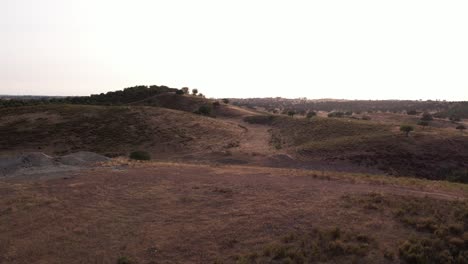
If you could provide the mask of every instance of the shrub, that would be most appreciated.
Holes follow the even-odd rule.
[[[422,121],[422,120],[417,123],[417,124],[422,127],[423,127],[423,129],[430,124],[428,123],[430,122],[424,121]]]
[[[422,121],[432,121],[433,119],[432,115],[426,112],[424,113],[423,114],[421,118]]]
[[[229,99],[225,99],[227,98],[221,100],[224,102],[222,103],[229,104]]]
[[[340,118],[344,116],[344,113],[342,112],[330,112],[328,115],[328,117],[335,117]]]
[[[416,115],[419,113],[415,110],[409,110],[408,112],[407,110],[407,115]]]
[[[217,101],[213,102],[212,104],[214,108],[218,108],[220,105],[221,104]]]
[[[178,95],[183,95],[185,92],[181,89],[179,90],[177,90],[176,93]]]
[[[117,261],[117,264],[131,264],[132,262],[128,257],[122,256],[124,257],[119,257]]]
[[[207,116],[211,114],[212,110],[212,108],[208,105],[203,105],[199,107],[199,109],[194,112],[194,113],[202,115],[206,115]]]
[[[371,117],[366,115],[365,115],[360,118],[363,120],[371,120]]]
[[[463,132],[463,131],[467,128],[463,125],[458,125],[456,128],[456,129],[461,131],[462,134]]]
[[[293,116],[297,113],[295,111],[289,111],[287,112],[288,116],[294,117]]]
[[[407,125],[404,125],[400,126],[400,131],[404,132],[408,138],[410,132],[414,130],[413,126]]]
[[[306,117],[309,119],[317,115],[317,113],[313,111],[310,111],[308,112]]]
[[[149,153],[144,151],[133,151],[135,152],[131,152],[129,158],[135,160],[150,160],[151,158],[151,157]]]

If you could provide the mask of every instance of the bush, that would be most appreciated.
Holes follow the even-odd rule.
[[[432,121],[433,119],[432,115],[426,112],[424,113],[423,114],[421,118],[422,121]]]
[[[404,125],[400,126],[400,131],[404,132],[408,138],[410,132],[414,130],[413,126],[407,125]]]
[[[117,261],[117,264],[131,264],[132,262],[129,258],[124,256],[125,257],[119,257]]]
[[[181,95],[185,94],[184,90],[180,89],[181,90],[177,90],[176,93],[177,95]]]
[[[408,112],[407,110],[407,115],[416,115],[419,113],[415,110],[409,110]]]
[[[430,124],[428,123],[430,122],[424,121],[420,120],[422,121],[420,121],[417,123],[418,125],[423,127],[423,129]]]
[[[317,113],[313,111],[309,111],[311,112],[308,112],[306,117],[309,119],[317,115]]]
[[[344,116],[344,113],[342,112],[332,112],[328,114],[328,117],[332,118],[335,117],[340,118]]]
[[[225,99],[227,98],[221,100],[224,102],[222,103],[229,104],[229,99]]]
[[[296,113],[296,112],[292,110],[287,112],[288,116],[289,116],[293,117]]]
[[[211,114],[212,110],[212,108],[208,105],[203,105],[199,107],[199,109],[194,112],[194,113],[202,115],[206,115],[207,116]]]
[[[214,108],[218,108],[220,105],[221,104],[217,101],[213,102],[212,104]]]
[[[151,157],[149,153],[144,151],[133,151],[135,152],[131,152],[129,158],[135,160],[150,160],[151,158]]]

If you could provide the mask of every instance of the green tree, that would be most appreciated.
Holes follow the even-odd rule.
[[[433,119],[432,115],[427,112],[424,112],[421,118],[422,121],[432,121]]]
[[[401,125],[400,127],[400,131],[404,132],[408,138],[410,132],[414,130],[414,127],[410,125]]]
[[[192,89],[192,93],[193,95],[197,95],[198,93],[198,89]]]
[[[223,100],[222,98],[223,103],[228,104],[229,104],[230,100],[229,102],[229,99],[224,98]]]
[[[189,92],[189,88],[188,87],[184,87],[180,89],[182,90],[184,94],[188,94]]]
[[[202,107],[201,105],[197,111],[195,111],[196,114],[205,115],[207,116],[211,114],[212,110],[211,106],[207,105],[202,105]]]
[[[422,120],[417,123],[417,124],[423,128],[423,131],[425,127],[428,126],[429,126],[429,122],[428,121],[424,121]]]

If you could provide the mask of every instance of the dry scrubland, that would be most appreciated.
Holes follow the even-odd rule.
[[[161,87],[155,87],[148,98],[145,86],[125,91],[135,99],[118,106],[86,105],[63,103],[0,108],[0,157],[29,151],[44,152],[49,163],[58,162],[78,151],[92,151],[114,159],[74,170],[11,175],[0,179],[0,263],[317,263],[468,263],[468,222],[467,185],[450,181],[465,181],[468,164],[468,137],[455,129],[455,123],[442,119],[434,119],[428,127],[423,128],[416,125],[420,117],[393,113],[366,113],[371,120],[358,120],[362,115],[354,115],[342,118],[326,118],[323,113],[310,119],[300,116],[291,117],[238,107],[190,95],[178,95],[173,92],[160,92]],[[157,161],[137,162],[125,158],[134,150],[145,150]],[[398,129],[401,124],[412,124],[416,129],[407,137]],[[90,98],[79,98],[77,102],[103,102],[106,94]],[[205,115],[192,113],[207,105],[213,110]],[[112,100],[121,100],[124,93],[112,93]]]
[[[439,263],[446,258],[460,259],[465,264],[466,218],[468,208],[465,202],[466,185],[401,178],[387,178],[357,174],[324,173],[317,171],[267,168],[263,167],[188,165],[176,163],[130,163],[123,161],[114,161],[96,168],[53,179],[39,181],[21,180],[0,182],[1,201],[0,228],[0,261],[7,263],[115,263],[124,257],[135,263],[306,263],[314,262],[349,263],[395,263],[402,259],[412,263]]]

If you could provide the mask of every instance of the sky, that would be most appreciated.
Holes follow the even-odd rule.
[[[439,1],[427,0],[353,0],[288,0],[232,0],[166,0],[0,0],[0,94],[35,95],[87,95],[116,90],[135,85],[165,85],[177,88],[184,87],[197,88],[208,97],[261,97],[363,99],[423,99],[468,100],[468,0]]]

